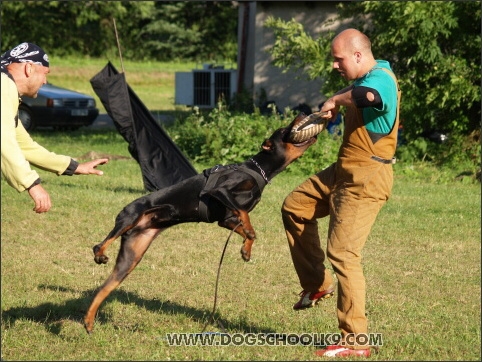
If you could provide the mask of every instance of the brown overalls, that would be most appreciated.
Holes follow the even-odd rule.
[[[333,279],[330,272],[324,267],[325,255],[320,245],[317,219],[330,215],[327,245],[327,256],[332,265],[338,280],[337,303],[337,314],[342,337],[350,333],[368,333],[367,319],[365,315],[365,280],[362,267],[362,250],[378,213],[391,194],[393,176],[391,160],[395,153],[399,120],[399,113],[398,109],[395,123],[390,133],[373,144],[364,125],[360,109],[349,107],[346,112],[344,135],[337,162],[303,182],[286,197],[282,209],[283,220],[295,269],[298,275],[302,289],[313,292],[326,290],[333,285]],[[398,91],[398,107],[400,103],[400,91]],[[378,161],[371,157],[377,155]]]

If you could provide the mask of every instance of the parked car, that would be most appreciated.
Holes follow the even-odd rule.
[[[90,126],[98,116],[99,110],[93,97],[78,92],[55,86],[49,83],[41,87],[36,98],[23,96],[22,101],[19,107],[19,118],[27,130],[32,130],[38,127],[52,127],[55,129],[65,129],[74,130],[84,126]]]

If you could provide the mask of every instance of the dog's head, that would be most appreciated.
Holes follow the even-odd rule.
[[[302,142],[297,143],[290,138],[291,129],[299,124],[306,116],[301,112],[288,126],[277,130],[271,135],[271,137],[265,140],[262,145],[263,152],[271,154],[278,154],[279,156],[284,158],[284,163],[283,168],[287,166],[302,155],[307,149],[317,141],[316,135]]]

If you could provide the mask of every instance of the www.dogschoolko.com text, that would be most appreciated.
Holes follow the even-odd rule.
[[[382,333],[356,334],[349,334],[342,340],[341,334],[307,333],[298,334],[294,333],[227,333],[209,332],[207,333],[167,333],[165,339],[170,346],[299,346],[299,345],[320,347],[330,345],[380,347],[383,345]]]

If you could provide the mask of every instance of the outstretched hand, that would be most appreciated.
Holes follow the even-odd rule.
[[[107,158],[100,158],[102,159],[97,159],[90,161],[82,163],[80,163],[74,173],[76,175],[88,175],[90,174],[103,175],[103,171],[99,170],[96,169],[97,166],[102,165],[108,163],[109,159]]]

